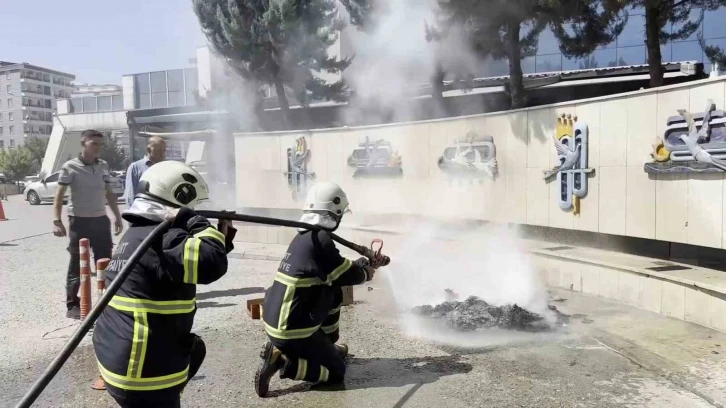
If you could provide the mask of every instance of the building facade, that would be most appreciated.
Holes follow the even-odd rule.
[[[0,61],[0,149],[9,149],[24,145],[27,137],[36,137],[49,138],[53,125],[53,115],[56,111],[56,103],[57,99],[69,97],[74,90],[72,83],[74,75],[25,63],[16,63]]]
[[[127,109],[140,109],[191,106],[196,105],[199,86],[198,71],[196,67],[134,74],[122,76],[123,90]]]
[[[565,57],[560,52],[557,40],[550,30],[546,29],[540,36],[536,55],[523,60],[522,69],[525,74],[623,66],[647,64],[647,51],[645,43],[645,16],[642,7],[630,11],[628,21],[623,31],[614,42],[599,48],[587,58],[578,59]],[[661,46],[662,62],[674,62],[691,61],[703,63],[705,72],[711,71],[711,63],[706,57],[698,41],[698,34],[702,32],[706,45],[719,46],[726,49],[726,26],[723,22],[726,18],[726,8],[722,7],[716,10],[706,12],[699,28],[689,38],[669,42]],[[506,61],[501,66],[494,65],[495,72],[486,73],[493,76],[509,74]],[[692,9],[691,21],[698,21],[701,9]],[[669,23],[666,29],[670,31],[680,28]]]

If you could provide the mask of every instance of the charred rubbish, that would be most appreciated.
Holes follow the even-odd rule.
[[[533,313],[516,305],[492,306],[474,295],[463,301],[446,301],[435,306],[429,305],[416,306],[412,309],[412,313],[428,318],[445,321],[447,326],[458,331],[470,331],[495,328],[535,332],[552,330],[556,326],[566,322],[566,315],[561,314],[553,305],[549,307],[557,316],[557,322],[552,324],[539,314]]]

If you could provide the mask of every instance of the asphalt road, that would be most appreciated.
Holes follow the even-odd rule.
[[[206,361],[183,395],[183,407],[293,406],[330,407],[623,407],[702,407],[723,406],[726,361],[720,351],[726,344],[726,334],[599,299],[559,291],[554,294],[567,299],[556,306],[574,317],[570,326],[547,336],[486,332],[454,340],[451,333],[425,331],[411,332],[391,299],[385,275],[379,273],[372,284],[356,288],[356,304],[342,310],[341,335],[351,348],[345,389],[311,389],[306,385],[273,378],[273,396],[261,400],[253,393],[252,380],[265,336],[259,321],[250,320],[245,311],[245,300],[261,296],[277,266],[274,262],[245,260],[233,256],[227,276],[212,285],[199,288],[199,307],[194,330],[206,339],[208,352]],[[78,323],[64,318],[63,285],[67,259],[66,242],[48,234],[17,240],[48,228],[42,220],[49,219],[50,206],[33,207],[17,220],[0,223],[0,232],[10,225],[22,232],[3,233],[3,237],[15,236],[14,241],[0,245],[0,389],[0,407],[13,406],[66,342]],[[35,404],[40,407],[114,407],[106,393],[92,390],[89,385],[98,375],[88,337]]]

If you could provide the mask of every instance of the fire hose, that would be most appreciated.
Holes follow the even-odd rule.
[[[200,210],[196,212],[203,217],[222,220],[223,219],[242,222],[273,225],[311,230],[325,230],[319,226],[309,224],[296,221],[286,220],[257,216],[246,215],[223,211],[208,211]],[[346,247],[369,259],[370,265],[375,268],[386,266],[390,263],[390,258],[381,253],[383,242],[382,240],[374,240],[370,248],[349,241],[333,233],[328,233],[333,240]],[[380,244],[379,249],[374,249],[374,244]]]
[[[157,226],[141,243],[129,258],[126,264],[106,290],[104,294],[82,322],[61,351],[18,403],[15,408],[28,408],[32,405],[66,362],[85,336],[136,265],[155,239],[166,231],[171,224],[171,221],[164,221]],[[207,218],[298,228],[309,230],[322,230],[321,227],[301,222],[272,218],[246,215],[223,211],[205,211],[199,210],[198,214]],[[372,267],[376,268],[390,264],[390,258],[381,254],[382,240],[374,240],[370,248],[350,242],[330,232],[332,239],[337,242],[368,258]],[[374,243],[380,243],[380,248],[374,249]]]

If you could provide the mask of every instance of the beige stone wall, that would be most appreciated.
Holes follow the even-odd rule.
[[[301,204],[293,199],[286,178],[286,149],[293,146],[296,138],[304,136],[312,155],[307,169],[316,173],[319,180],[329,180],[340,184],[348,193],[353,210],[369,213],[391,213],[475,219],[580,230],[685,243],[720,248],[726,247],[723,173],[648,176],[643,169],[644,163],[651,161],[652,144],[663,135],[667,118],[676,115],[678,108],[700,113],[711,98],[719,109],[726,109],[725,81],[723,77],[681,85],[521,110],[425,122],[314,131],[236,135],[237,206],[283,209],[299,208]],[[581,200],[580,215],[559,209],[557,199],[557,183],[543,180],[542,171],[556,165],[556,151],[552,140],[557,116],[563,113],[576,115],[589,129],[589,164],[596,172],[590,177],[588,196]],[[436,164],[445,148],[471,131],[494,137],[500,176],[494,180],[485,178],[480,182],[451,182]],[[403,177],[390,179],[370,178],[354,179],[346,161],[349,154],[367,135],[372,141],[382,138],[390,142],[403,159]]]

